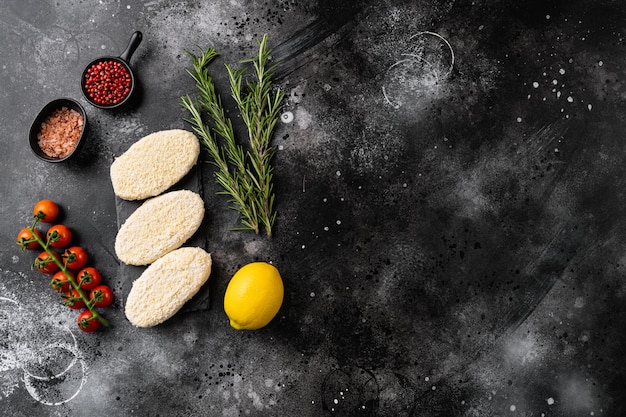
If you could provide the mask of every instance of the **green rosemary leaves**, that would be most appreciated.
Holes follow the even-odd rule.
[[[272,77],[276,64],[269,66],[270,52],[267,47],[267,34],[259,42],[258,55],[241,63],[253,65],[255,75],[244,81],[247,70],[245,66],[236,69],[226,64],[231,92],[248,132],[248,144],[247,149],[237,143],[231,120],[226,116],[220,97],[216,92],[214,82],[208,71],[208,65],[220,54],[210,47],[199,56],[187,51],[192,60],[192,68],[186,70],[195,81],[199,96],[195,101],[188,95],[181,97],[181,105],[188,110],[190,117],[185,119],[199,136],[202,144],[209,154],[216,169],[216,180],[224,190],[218,193],[230,196],[231,208],[239,212],[242,226],[235,230],[252,230],[258,234],[262,228],[271,237],[276,215],[274,207],[273,173],[272,160],[276,149],[270,144],[278,120],[284,95],[280,89],[273,87]],[[205,111],[211,122],[205,125],[202,116]]]

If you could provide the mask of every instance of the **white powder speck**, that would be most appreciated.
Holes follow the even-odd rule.
[[[342,224],[341,223],[341,220],[337,220],[336,223],[338,225]]]
[[[324,231],[329,231],[329,227],[327,225],[325,228],[324,226]]]
[[[538,88],[539,87],[539,83],[537,82],[533,82],[533,86],[534,88]]]
[[[555,78],[552,82],[553,85],[558,85],[558,82]]]
[[[574,101],[574,100],[572,96],[568,96],[567,101],[571,103]]]
[[[564,75],[566,71],[562,68],[559,70],[559,73],[562,75]]]
[[[341,176],[341,171],[339,170],[336,171],[336,176],[339,176],[337,177]]]
[[[549,405],[553,405],[555,402],[555,400],[551,397],[547,399],[547,404]]]
[[[290,123],[294,120],[294,116],[292,112],[287,111],[281,115],[281,121],[284,123]]]
[[[516,410],[516,406],[515,405],[511,405],[510,407],[510,411],[513,412],[517,411]]]
[[[593,110],[592,109],[592,104],[588,104],[588,106],[587,106],[589,111]]]
[[[126,6],[127,9],[131,9],[131,6],[129,5]]]
[[[306,246],[304,245],[302,245],[302,249],[305,249]]]
[[[603,61],[599,61],[598,64],[599,66],[603,66]]]
[[[315,292],[311,292],[310,295],[310,297],[315,297]]]
[[[522,122],[522,118],[520,117],[519,117],[516,119],[518,123],[521,123]]]
[[[550,14],[546,15],[546,20],[548,20],[552,17],[549,15]]]

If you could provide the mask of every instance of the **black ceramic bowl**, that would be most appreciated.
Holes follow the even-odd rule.
[[[29,134],[29,140],[30,146],[35,155],[46,162],[56,163],[66,161],[77,153],[84,143],[86,139],[88,127],[86,111],[81,104],[73,99],[65,98],[61,98],[52,101],[45,105],[36,117],[31,126]],[[64,107],[77,112],[83,117],[83,122],[77,142],[70,153],[62,157],[56,157],[47,155],[41,148],[39,144],[38,135],[42,128],[42,124],[54,111]]]
[[[114,109],[122,106],[129,101],[135,89],[135,77],[129,63],[131,56],[142,41],[142,33],[136,30],[132,35],[126,48],[119,57],[110,56],[97,58],[89,63],[82,72],[81,79],[81,90],[86,100],[92,105],[98,108],[105,109]],[[130,77],[130,81],[129,92],[125,94],[121,100],[114,103],[107,104],[97,103],[88,89],[87,84],[88,73],[91,68],[100,64],[110,62],[118,63],[123,67]]]

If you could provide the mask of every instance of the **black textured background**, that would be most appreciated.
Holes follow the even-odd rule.
[[[178,416],[624,416],[625,406],[624,314],[626,258],[624,230],[624,97],[626,8],[620,1],[363,1],[359,2],[245,1],[8,1],[0,3],[1,206],[0,251],[0,414],[10,416],[100,416],[123,415]],[[128,273],[114,255],[113,244],[124,206],[116,203],[107,173],[113,159],[141,137],[158,130],[187,127],[178,97],[194,91],[185,51],[212,46],[223,54],[212,66],[219,91],[229,94],[224,65],[254,55],[257,38],[266,33],[279,66],[276,83],[287,93],[283,110],[295,116],[276,130],[275,184],[279,214],[274,239],[228,230],[238,225],[204,161],[199,170],[208,216],[197,238],[213,256],[214,268],[206,289],[211,308],[181,313],[154,329],[134,329],[125,319],[120,298],[107,313],[112,328],[94,335],[81,334],[75,327],[76,312],[65,310],[43,276],[30,269],[33,254],[20,252],[13,242],[18,231],[30,223],[33,203],[44,197],[60,202],[64,219],[118,295],[123,294]],[[82,154],[64,165],[39,162],[27,147],[27,130],[41,106],[57,97],[81,98],[79,76],[87,62],[101,55],[119,55],[136,29],[143,32],[143,41],[131,59],[140,88],[130,107],[111,113],[87,106],[91,133]],[[240,266],[255,260],[272,261],[285,281],[285,302],[271,325],[257,332],[236,332],[229,327],[222,306],[227,280]],[[242,127],[231,101],[225,102],[240,132]]]

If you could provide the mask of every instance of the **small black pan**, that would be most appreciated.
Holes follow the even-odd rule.
[[[81,76],[81,90],[85,98],[89,103],[98,108],[107,109],[117,108],[125,104],[131,97],[135,89],[135,78],[132,70],[129,64],[130,59],[142,40],[142,33],[139,31],[134,31],[126,48],[119,57],[100,57],[90,62],[85,68]],[[121,65],[121,73],[126,72],[130,77],[130,83],[127,87],[127,92],[120,92],[121,96],[114,100],[100,100],[94,98],[90,88],[102,91],[107,88],[102,84],[89,86],[88,88],[87,83],[90,69],[100,64],[111,65],[108,63],[117,63]],[[103,83],[106,81],[102,80]]]

